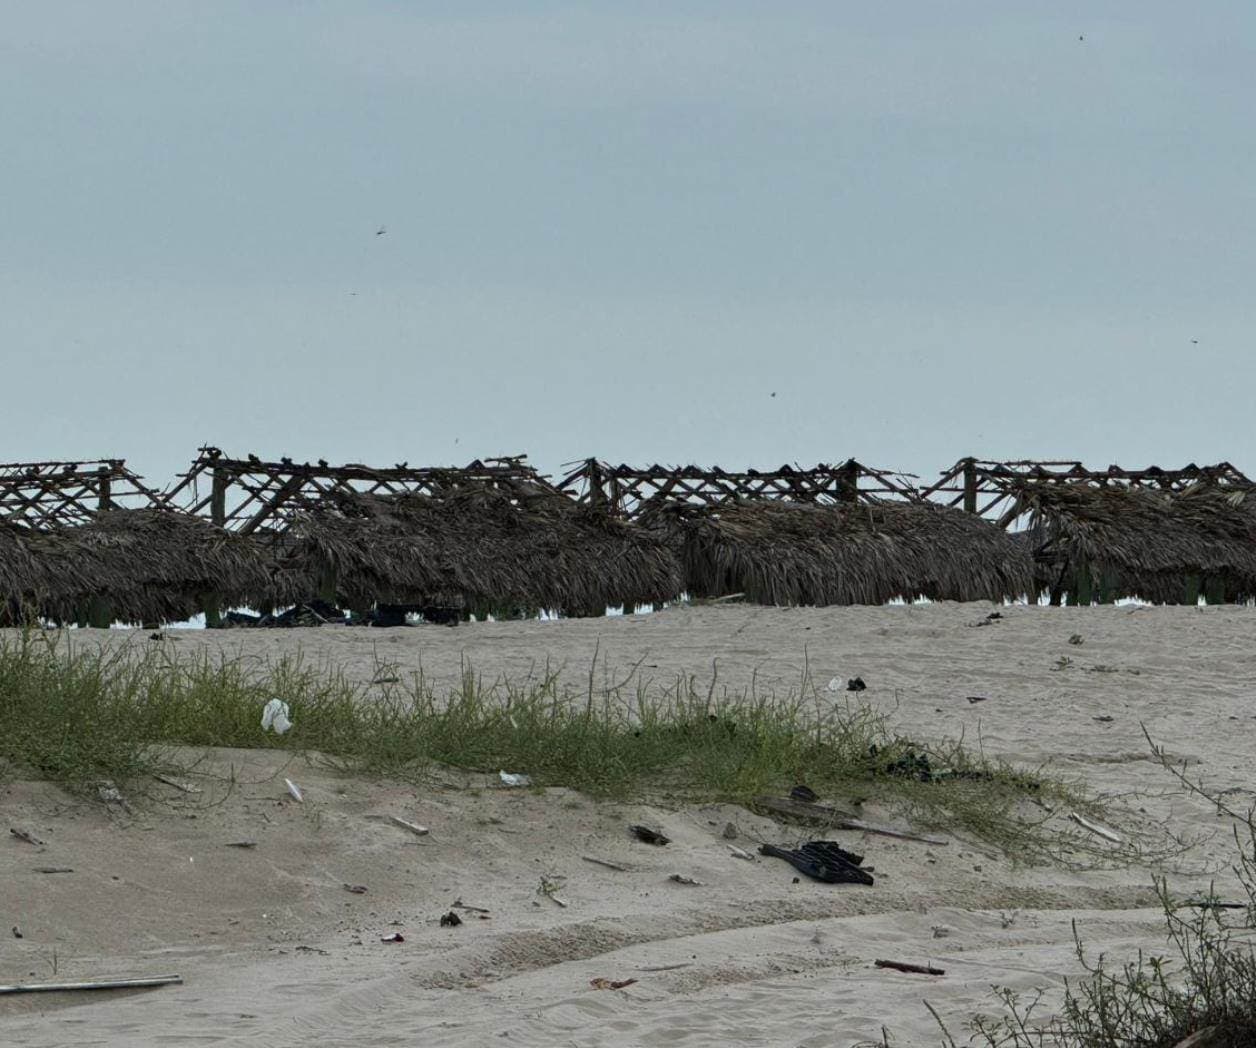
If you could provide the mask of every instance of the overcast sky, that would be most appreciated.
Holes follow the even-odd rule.
[[[4,391],[1,459],[123,456],[152,480],[164,480],[208,441],[237,454],[436,465],[523,451],[547,471],[577,457],[762,466],[846,459],[931,474],[961,457],[1078,457],[1097,465],[1231,461],[1256,471],[1252,347],[1256,304],[1256,4],[1236,3],[737,3],[303,3],[55,2],[4,4],[0,47],[0,378]]]

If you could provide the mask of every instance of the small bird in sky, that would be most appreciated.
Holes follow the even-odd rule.
[[[769,395],[774,399],[777,395],[775,391],[774,391]]]
[[[1191,339],[1191,343],[1197,345],[1198,343],[1198,339]]]
[[[386,233],[386,229],[382,224],[377,230],[375,235],[378,236],[384,235]]]

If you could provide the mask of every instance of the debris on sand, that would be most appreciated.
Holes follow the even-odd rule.
[[[409,831],[417,836],[424,836],[430,833],[428,828],[393,815],[389,815],[388,818],[393,824]]]
[[[802,844],[798,849],[784,849],[768,844],[760,845],[760,853],[785,860],[801,873],[824,883],[848,883],[874,885],[874,878],[865,870],[861,869],[863,856],[846,851],[833,841],[813,841]]]
[[[945,970],[927,965],[919,965],[889,960],[878,959],[874,961],[874,967],[895,970],[907,973],[940,976],[945,974]]]
[[[630,832],[638,839],[648,844],[659,846],[664,846],[670,843],[670,838],[666,837],[663,833],[645,826],[633,824],[629,828]]]

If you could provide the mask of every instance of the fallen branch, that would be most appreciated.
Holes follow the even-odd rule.
[[[405,829],[418,836],[424,836],[430,833],[429,828],[405,820],[393,815],[389,815],[388,818],[393,824]]]
[[[179,790],[184,793],[191,794],[197,794],[201,792],[200,788],[190,783],[182,782],[166,776],[158,774],[154,776],[156,780]]]
[[[1076,812],[1071,812],[1069,818],[1091,832],[1113,843],[1120,844],[1123,840],[1117,833],[1084,817]]]
[[[581,856],[584,861],[611,869],[620,872],[631,872],[628,867],[609,861],[600,859],[592,856]]]
[[[172,984],[180,984],[184,981],[179,974],[153,977],[107,980],[94,980],[71,982],[20,984],[0,985],[0,994],[12,994],[42,992],[121,989],[156,987]]]
[[[919,965],[889,960],[878,959],[873,962],[875,967],[895,970],[912,974],[921,974],[935,976],[945,975],[945,970],[927,965]]]
[[[753,804],[772,813],[837,829],[858,831],[935,845],[947,845],[946,840],[868,823],[849,812],[825,805],[769,796],[761,796],[754,799]]]

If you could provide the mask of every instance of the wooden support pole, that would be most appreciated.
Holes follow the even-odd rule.
[[[225,471],[215,467],[212,471],[210,508],[211,524],[221,528],[226,526],[226,491],[231,479]],[[203,597],[202,606],[207,628],[220,628],[222,624],[221,610],[217,594],[209,593]]]
[[[838,500],[844,504],[856,504],[859,498],[858,483],[860,468],[858,464],[854,459],[850,459],[841,467],[840,474]]]
[[[970,514],[977,514],[977,474],[975,460],[967,457],[964,461],[963,474],[963,511]]]
[[[111,475],[109,469],[104,466],[100,466],[97,471],[98,475],[98,503],[97,507],[98,513],[102,514],[112,509],[111,494]]]

